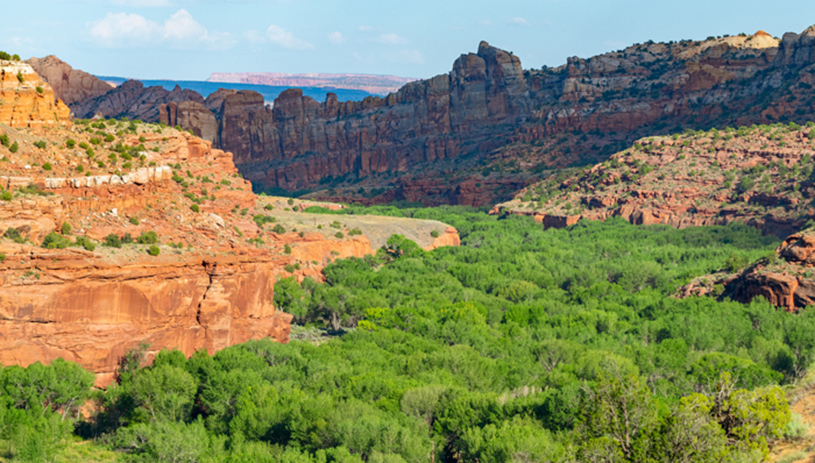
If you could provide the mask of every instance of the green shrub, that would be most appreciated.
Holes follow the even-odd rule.
[[[21,244],[25,243],[27,240],[23,237],[18,229],[10,227],[5,232],[3,236],[6,238],[11,240],[16,243]]]
[[[15,142],[11,143],[13,144],[9,147],[9,151],[12,153],[16,153],[19,149],[19,146],[16,140]]]
[[[291,254],[292,250],[292,249],[289,244],[285,244],[284,249],[284,253],[288,255]]]
[[[351,236],[362,235],[362,231],[360,229],[356,228],[353,228],[355,229],[352,229],[348,232],[348,236]]]
[[[13,199],[13,195],[11,191],[7,190],[5,190],[0,193],[0,200],[5,201],[9,201]]]
[[[135,240],[140,244],[157,244],[159,241],[159,237],[155,231],[147,231],[149,232],[144,232]]]
[[[40,141],[34,142],[33,145],[38,148],[41,149],[45,149],[46,147],[46,142],[41,140]]]
[[[45,237],[42,244],[42,248],[55,249],[62,249],[66,248],[72,244],[71,240],[65,237],[54,232],[52,232]]]
[[[287,201],[288,205],[292,205],[294,204],[294,200],[293,198],[289,198]]]
[[[49,162],[45,162],[42,166],[42,169],[46,171],[50,171],[52,170],[52,166]]]
[[[6,257],[5,253],[0,252],[0,262],[4,262],[6,258]]]
[[[340,231],[338,231],[334,236],[339,239],[343,239],[344,237],[343,233]]]
[[[284,227],[282,225],[278,224],[271,230],[275,233],[278,234],[282,234],[286,233],[286,231]]]
[[[44,91],[42,87],[41,86],[37,86],[35,89],[37,93],[42,94]]]
[[[17,78],[19,82],[19,83],[23,83],[25,79],[21,71],[17,73]]]
[[[440,236],[440,233],[436,230],[432,230],[430,234],[432,237],[436,238]]]
[[[112,234],[107,235],[103,244],[105,247],[121,248],[122,244],[120,237],[117,235],[112,233]]]
[[[160,248],[156,245],[151,245],[148,249],[148,254],[152,256],[158,256],[160,253]]]
[[[264,209],[270,211],[274,209],[274,206],[270,204],[266,204],[264,207]]]
[[[136,216],[132,216],[129,218],[129,222],[134,225],[139,225],[140,223],[140,221],[138,217]]]
[[[196,204],[192,204],[190,207],[190,208],[193,212],[198,213],[200,212],[200,207]]]
[[[67,222],[63,222],[61,226],[61,234],[66,236],[71,235],[72,231],[72,226]]]
[[[0,135],[0,145],[7,147],[8,147],[10,142],[7,134],[2,134],[4,135]]]
[[[96,247],[96,243],[95,243],[86,236],[77,237],[75,242],[75,246],[82,247],[88,251],[94,251]]]
[[[66,147],[70,149],[71,149],[75,148],[76,144],[76,141],[72,139],[68,139],[66,142]]]

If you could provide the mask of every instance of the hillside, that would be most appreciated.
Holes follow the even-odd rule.
[[[189,355],[201,348],[214,352],[232,344],[268,336],[286,343],[292,317],[274,308],[275,280],[289,276],[322,278],[321,269],[334,259],[372,254],[392,233],[407,234],[427,249],[458,244],[456,231],[437,221],[344,220],[340,223],[326,215],[297,212],[313,204],[256,196],[234,166],[231,153],[212,148],[211,143],[183,131],[156,124],[122,120],[93,121],[68,119],[68,109],[26,64],[0,60],[2,100],[0,108],[0,278],[0,364],[23,365],[63,357],[96,373],[99,385],[110,381],[119,356],[144,340],[156,351],[169,346]]]
[[[580,219],[599,220],[620,216],[634,224],[666,224],[676,227],[723,224],[739,220],[781,237],[799,229],[815,215],[810,202],[815,198],[815,183],[812,177],[812,160],[815,155],[815,123],[802,126],[792,123],[692,132],[666,137],[651,137],[639,140],[633,147],[614,155],[607,161],[589,168],[564,171],[526,189],[511,201],[499,205],[493,210],[534,216],[546,226],[567,226]]]

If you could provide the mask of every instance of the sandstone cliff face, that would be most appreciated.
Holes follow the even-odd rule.
[[[95,98],[82,100],[70,105],[74,115],[80,118],[91,118],[96,116],[137,119],[150,122],[158,122],[160,118],[160,108],[162,104],[177,103],[188,101],[204,104],[204,98],[196,92],[176,86],[171,92],[157,86],[145,88],[141,82],[130,80],[115,88],[103,95]]]
[[[709,295],[713,294],[719,297],[726,297],[736,301],[747,303],[760,296],[776,306],[782,307],[791,312],[795,312],[802,308],[815,304],[815,280],[813,268],[815,264],[815,231],[808,229],[787,237],[772,256],[760,260],[735,274],[721,273],[698,278],[679,290],[678,297]]]
[[[0,123],[15,128],[29,127],[34,128],[64,124],[70,124],[70,110],[60,101],[55,99],[53,89],[36,74],[30,65],[21,62],[5,61],[0,60]]]
[[[352,172],[360,176],[388,172],[406,172],[417,163],[430,163],[458,156],[461,152],[460,141],[453,133],[497,147],[501,134],[495,131],[502,122],[513,120],[528,109],[531,105],[519,59],[506,52],[482,43],[477,54],[464,55],[457,60],[451,73],[411,84],[384,98],[370,97],[360,102],[340,102],[330,93],[325,102],[319,103],[295,90],[286,91],[276,99],[272,111],[264,107],[262,98],[252,92],[240,92],[224,99],[221,126],[222,146],[235,153],[237,163],[249,179],[267,186],[295,190],[313,187],[324,177],[338,177]],[[508,135],[512,131],[510,123],[501,129]]]
[[[192,130],[195,135],[205,140],[211,141],[217,146],[219,142],[218,123],[215,117],[212,113],[205,105],[195,101],[185,101],[180,103],[171,102],[167,104],[160,105],[159,110],[159,122],[169,126],[178,126],[182,127],[186,130]]]
[[[32,58],[27,61],[39,76],[53,88],[56,96],[69,106],[84,100],[96,98],[110,91],[113,86],[83,71],[75,69],[52,54],[43,58]]]
[[[115,264],[88,252],[72,251],[53,251],[17,245],[6,245],[1,247],[9,261],[0,279],[0,363],[26,365],[36,361],[46,361],[59,357],[76,362],[98,374],[97,384],[105,384],[111,380],[119,357],[142,340],[151,343],[152,349],[177,348],[189,356],[199,348],[213,352],[233,344],[269,336],[280,342],[287,342],[291,316],[275,311],[273,304],[273,285],[280,266],[269,259],[232,257],[167,259]]]

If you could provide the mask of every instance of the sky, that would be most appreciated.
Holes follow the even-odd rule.
[[[562,65],[569,56],[588,57],[641,42],[692,39],[762,30],[780,38],[785,32],[800,32],[815,23],[815,3],[811,0],[784,0],[783,5],[757,1],[705,0],[475,0],[463,1],[429,0],[394,1],[382,0],[41,0],[35,2],[3,0],[0,49],[24,58],[54,54],[76,68],[98,75],[149,79],[204,80],[213,72],[364,73],[426,78],[449,71],[458,55],[476,51],[481,39],[519,56],[525,69]]]

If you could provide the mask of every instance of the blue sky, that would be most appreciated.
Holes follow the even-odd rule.
[[[762,29],[778,37],[787,31],[800,32],[815,22],[815,3],[811,0],[786,0],[783,4],[753,1],[687,0],[517,0],[467,1],[419,0],[406,1],[346,0],[40,0],[33,2],[4,0],[2,8],[4,20],[0,33],[0,49],[26,57],[55,54],[75,67],[96,74],[151,79],[204,80],[212,72],[330,72],[388,74],[425,78],[448,71],[459,54],[475,51],[481,39],[519,55],[525,68],[561,65],[568,56],[587,57],[638,42],[701,39],[711,35],[750,33]]]

